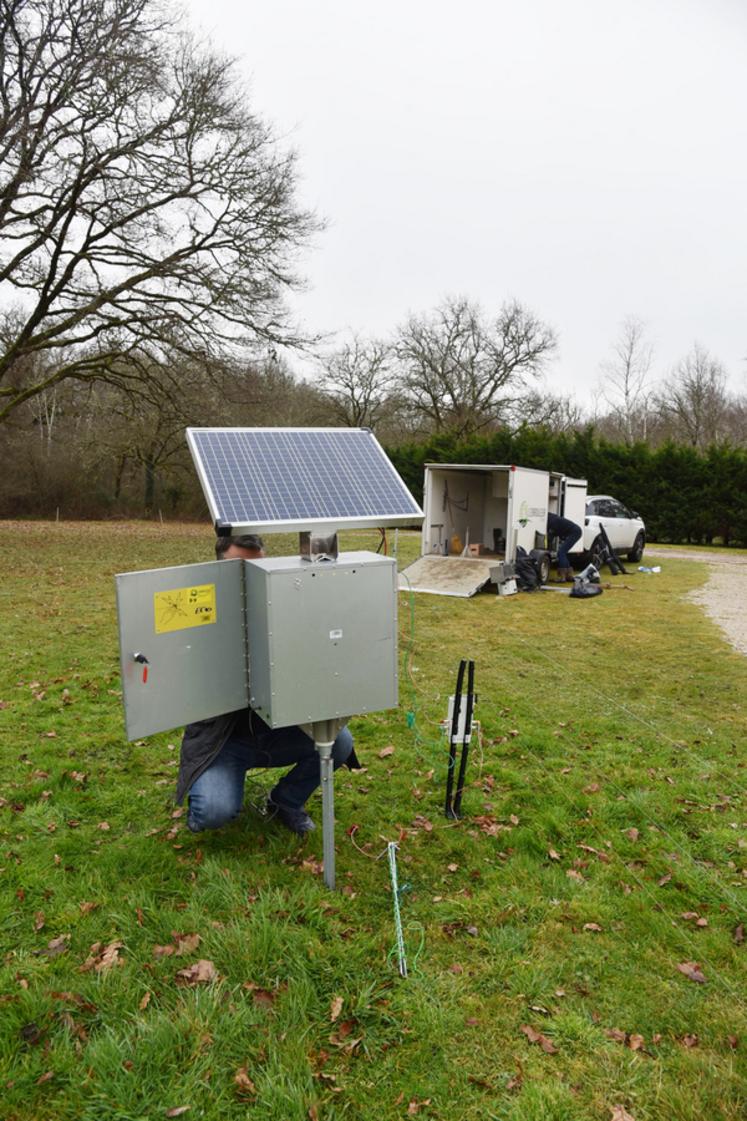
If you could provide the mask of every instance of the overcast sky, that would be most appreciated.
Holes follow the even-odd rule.
[[[623,319],[632,314],[646,321],[655,351],[653,373],[662,378],[697,340],[725,365],[733,390],[747,390],[747,3],[743,0],[479,0],[376,0],[185,0],[192,27],[237,58],[254,107],[299,154],[300,197],[329,223],[303,262],[310,289],[294,300],[294,308],[309,330],[386,335],[411,312],[427,312],[448,294],[467,295],[489,312],[514,297],[556,328],[561,348],[546,381],[587,404]]]

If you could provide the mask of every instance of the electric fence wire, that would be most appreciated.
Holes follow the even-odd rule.
[[[404,978],[408,977],[405,946],[401,919],[399,890],[397,873],[396,854],[398,846],[396,842],[390,841],[387,846],[392,891],[398,962],[399,973]]]
[[[724,778],[729,784],[733,784],[733,779],[724,772],[714,768],[714,762],[692,750],[684,741],[676,740],[652,720],[640,715],[621,702],[611,698],[586,678],[582,677],[578,670],[567,671],[562,668],[563,653],[559,651],[551,655],[531,644],[518,633],[514,633],[512,637],[525,646],[535,655],[548,662],[562,677],[566,677],[573,682],[574,690],[577,682],[582,681],[586,689],[601,699],[612,709],[622,713],[628,718],[641,724],[649,729],[660,739],[676,749],[681,754],[687,755],[701,766],[710,770],[715,777]],[[747,788],[734,786],[735,793],[741,796],[747,794]]]
[[[546,659],[561,676],[573,677],[574,697],[578,695],[579,682],[605,701],[610,707],[643,724],[659,738],[680,750],[684,746],[661,729],[651,720],[645,719],[574,673],[562,669],[562,658],[539,651],[540,656]],[[644,811],[640,814],[647,822],[668,838],[673,845],[695,869],[698,874],[715,886],[719,894],[730,901],[738,916],[743,912],[744,904],[702,866],[695,859],[665,827]],[[743,1010],[747,1011],[747,1007],[738,992],[706,958],[686,931],[674,922],[671,914],[670,918],[685,942],[701,961],[709,967],[711,973]],[[661,901],[624,861],[618,854],[613,853],[623,866],[627,875],[636,882],[639,888],[653,903],[657,910],[663,911]],[[537,756],[533,756],[534,761],[564,800],[573,808],[573,801],[551,772]],[[414,594],[409,590],[411,625],[410,643],[405,655],[406,659],[414,646],[415,627]],[[627,801],[628,794],[608,776],[604,776],[605,781],[621,796]],[[695,752],[686,751],[703,766],[710,768],[710,763]],[[536,655],[538,649],[518,635],[513,635]],[[592,819],[588,819],[599,837],[603,841],[599,825]],[[423,743],[423,738],[416,735],[416,741]],[[412,712],[416,715],[417,707],[413,703]],[[415,719],[411,726],[416,733]],[[410,676],[412,688],[417,689]]]

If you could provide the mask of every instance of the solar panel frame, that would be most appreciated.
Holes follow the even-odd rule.
[[[261,533],[299,531],[332,531],[349,528],[374,528],[422,524],[423,513],[371,431],[365,428],[218,427],[188,428],[186,432],[188,444],[216,530],[220,534]]]

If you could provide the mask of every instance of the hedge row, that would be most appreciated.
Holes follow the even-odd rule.
[[[429,462],[514,464],[557,471],[587,479],[590,493],[610,494],[641,514],[646,524],[648,540],[676,543],[718,543],[747,546],[747,450],[739,448],[714,447],[703,453],[689,447],[668,443],[654,450],[643,444],[631,446],[612,444],[596,437],[593,429],[567,434],[555,434],[542,430],[525,428],[516,433],[500,432],[464,443],[440,436],[425,444],[410,444],[386,450],[415,496],[422,500],[424,464]]]

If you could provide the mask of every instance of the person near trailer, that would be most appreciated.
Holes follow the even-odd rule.
[[[550,512],[547,521],[547,531],[549,536],[557,538],[558,542],[557,551],[557,575],[559,580],[563,582],[573,580],[574,574],[569,555],[570,550],[582,536],[582,528],[571,520]]]
[[[182,739],[176,799],[179,804],[188,796],[187,826],[194,832],[218,828],[234,819],[243,808],[245,773],[254,768],[292,767],[277,782],[268,796],[267,805],[269,815],[300,836],[316,828],[305,808],[306,800],[321,783],[319,755],[312,739],[299,727],[270,728],[255,711],[248,708],[187,725]],[[265,555],[262,539],[258,535],[248,534],[243,536],[218,538],[215,545],[217,559],[259,559]],[[352,769],[360,767],[353,748],[353,737],[346,726],[337,734],[332,753],[335,770],[344,763]]]

